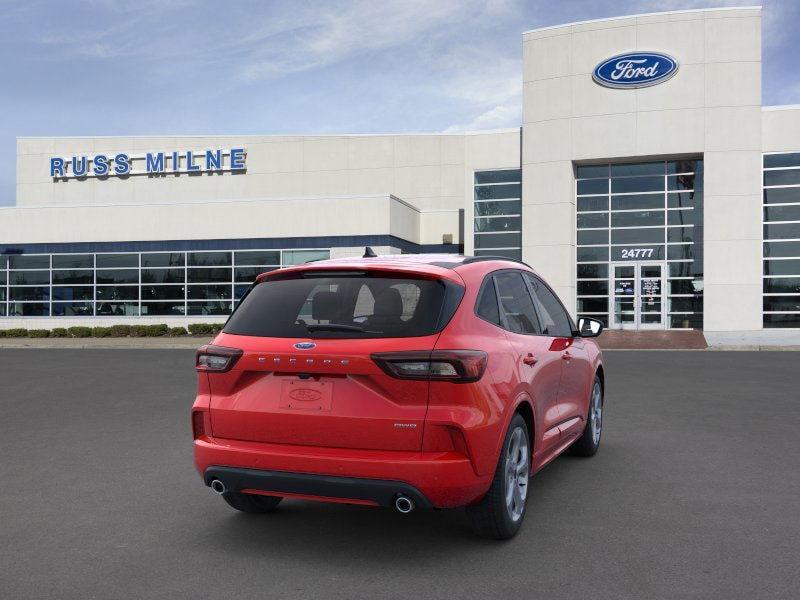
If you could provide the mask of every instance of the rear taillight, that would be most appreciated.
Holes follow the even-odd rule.
[[[197,439],[205,435],[205,420],[204,411],[192,411],[192,422],[193,438]]]
[[[206,372],[227,372],[233,367],[242,355],[243,351],[239,349],[210,345],[206,345],[198,349],[196,356],[196,370]]]
[[[387,374],[393,377],[402,379],[451,381],[457,383],[467,383],[479,380],[485,371],[488,360],[488,354],[482,351],[470,350],[435,350],[437,351],[375,353],[370,356],[376,364]]]

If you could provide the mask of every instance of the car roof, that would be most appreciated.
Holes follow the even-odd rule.
[[[256,281],[261,281],[277,274],[285,274],[297,271],[318,270],[340,270],[355,269],[359,270],[370,269],[386,270],[409,273],[426,273],[447,279],[460,281],[461,277],[456,274],[468,265],[476,265],[477,269],[485,272],[502,268],[518,268],[522,266],[533,271],[531,267],[524,262],[500,256],[472,256],[456,254],[399,254],[366,256],[372,252],[370,248],[363,257],[351,257],[316,260],[259,275]]]

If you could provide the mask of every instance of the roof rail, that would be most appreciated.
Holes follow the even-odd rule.
[[[523,261],[503,256],[481,255],[477,256],[466,257],[462,262],[464,265],[473,263],[494,260],[501,260],[513,262],[521,264],[529,268],[533,268]]]

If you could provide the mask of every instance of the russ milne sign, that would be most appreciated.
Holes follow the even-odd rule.
[[[621,89],[628,88],[640,88],[655,85],[663,82],[675,75],[678,69],[678,62],[673,58],[663,53],[649,52],[631,52],[610,57],[595,67],[593,74],[593,78],[596,83],[605,87]]]
[[[98,154],[91,156],[51,157],[49,164],[50,177],[57,179],[72,179],[118,177],[133,175],[153,175],[231,172],[242,172],[246,170],[246,148],[232,148],[198,151],[149,152],[138,155],[130,155],[126,153],[117,153],[112,155]]]

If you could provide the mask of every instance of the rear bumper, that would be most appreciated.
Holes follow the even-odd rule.
[[[227,490],[238,492],[268,492],[276,495],[285,494],[291,496],[311,497],[320,499],[351,500],[361,503],[390,507],[394,506],[395,499],[400,495],[409,497],[418,508],[430,508],[431,504],[421,492],[412,486],[403,482],[373,479],[332,476],[314,474],[259,470],[230,467],[209,467],[204,473],[204,481],[209,487],[213,480],[221,480]]]
[[[448,508],[472,504],[484,495],[490,484],[490,478],[477,476],[468,458],[456,452],[406,452],[361,450],[262,443],[202,437],[194,441],[195,466],[208,486],[216,475],[231,491],[249,490],[344,500],[348,499],[392,507],[396,495],[401,493],[413,499],[419,507]]]

